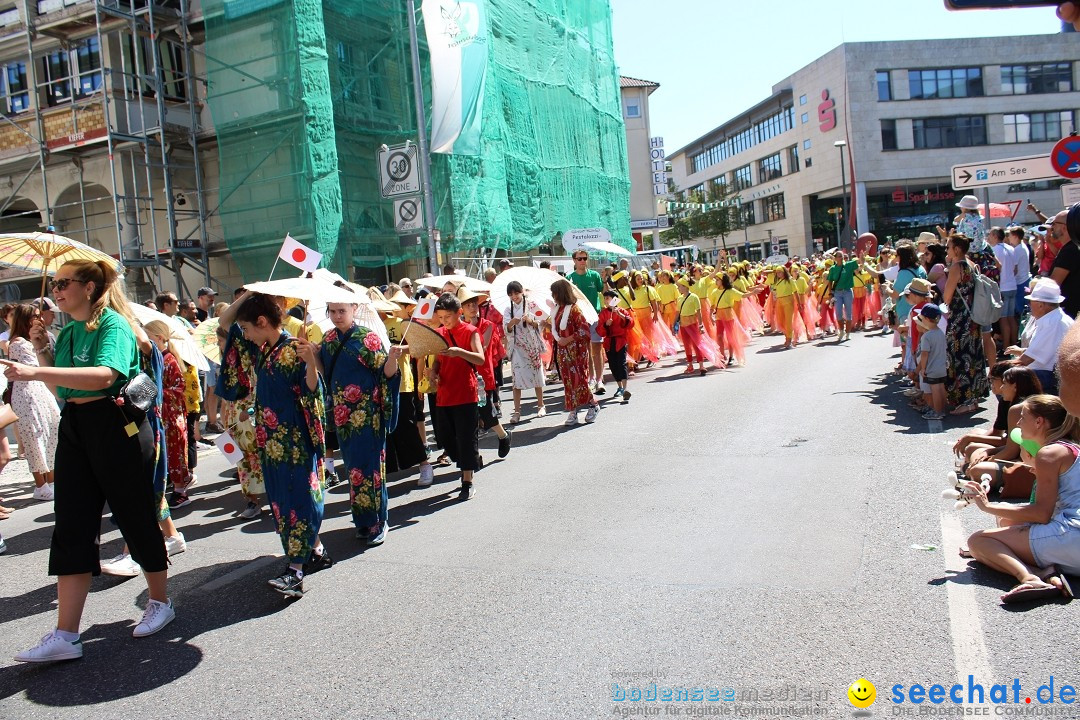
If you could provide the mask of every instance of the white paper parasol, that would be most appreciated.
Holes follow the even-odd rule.
[[[170,339],[178,355],[186,364],[193,365],[200,371],[209,372],[209,365],[206,358],[200,349],[192,335],[182,321],[159,312],[141,304],[128,303],[132,313],[140,324],[144,325],[154,320],[162,321],[171,328]]]
[[[555,308],[550,288],[553,283],[564,278],[552,270],[525,266],[509,268],[498,276],[490,291],[490,298],[493,305],[502,312],[509,308],[510,300],[505,289],[509,283],[515,281],[521,283],[527,298],[544,310],[548,316]],[[572,288],[578,300],[577,305],[589,323],[598,321],[598,315],[594,307],[583,294],[571,283]]]

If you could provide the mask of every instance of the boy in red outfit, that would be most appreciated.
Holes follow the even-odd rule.
[[[631,393],[627,388],[628,376],[626,364],[626,355],[630,329],[634,324],[634,318],[630,311],[619,307],[617,291],[608,290],[603,293],[605,300],[605,307],[600,311],[596,331],[603,339],[603,346],[612,375],[618,386],[613,397],[622,397],[623,403],[627,403],[631,397]]]

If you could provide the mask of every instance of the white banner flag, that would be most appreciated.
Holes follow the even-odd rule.
[[[432,86],[431,153],[479,155],[489,46],[489,33],[485,0],[423,0],[422,9],[431,60]]]

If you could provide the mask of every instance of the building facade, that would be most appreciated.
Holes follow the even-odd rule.
[[[1072,132],[1080,102],[1080,36],[1074,33],[1035,36],[843,44],[774,85],[771,97],[670,155],[673,181],[679,190],[708,193],[715,183],[727,183],[738,195],[744,229],[728,240],[744,256],[760,258],[776,252],[800,256],[837,245],[837,210],[843,209],[842,231],[848,223],[854,232],[873,232],[882,240],[895,241],[952,222],[961,193],[952,188],[953,165],[1048,154],[1056,141]],[[1015,222],[1035,222],[1025,206],[1030,201],[1048,213],[1062,207],[1061,179],[991,186],[986,193],[991,203],[1021,202]],[[1012,217],[993,218],[992,224],[1010,224]]]
[[[667,195],[666,167],[663,138],[653,136],[651,129],[649,98],[661,86],[654,82],[628,77],[620,76],[621,103],[626,132],[628,165],[630,176],[630,228],[639,250],[661,248],[659,234],[666,225],[667,218],[658,214],[658,202]]]

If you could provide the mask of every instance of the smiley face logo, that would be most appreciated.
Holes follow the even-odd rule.
[[[876,688],[872,683],[863,678],[860,678],[849,686],[847,694],[850,702],[854,707],[861,709],[867,708],[874,703],[876,696]]]

